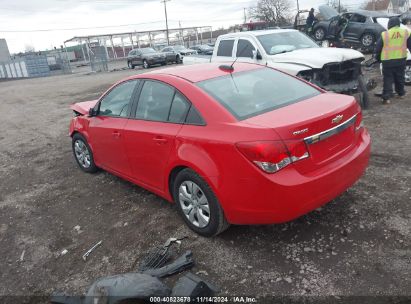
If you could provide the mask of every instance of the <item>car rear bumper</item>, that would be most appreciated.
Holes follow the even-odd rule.
[[[232,188],[230,198],[226,197],[223,203],[224,211],[228,221],[233,224],[267,224],[287,222],[303,215],[323,205],[337,197],[345,191],[357,181],[365,171],[368,164],[370,152],[370,136],[364,127],[360,132],[359,139],[350,151],[336,161],[310,174],[300,174],[296,168],[291,166],[274,174],[255,174],[249,178],[240,178]]]

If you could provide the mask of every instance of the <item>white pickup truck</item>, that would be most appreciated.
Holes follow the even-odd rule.
[[[236,61],[257,63],[270,66],[299,77],[313,83],[326,90],[351,95],[355,94],[359,102],[363,107],[367,107],[368,101],[368,88],[361,71],[361,63],[365,60],[362,53],[351,49],[333,48],[323,48],[319,46],[310,38],[297,30],[287,29],[270,30],[243,32],[232,33],[219,36],[212,55],[208,57],[198,55],[186,56],[183,60],[184,64],[202,63],[211,61],[232,62]]]

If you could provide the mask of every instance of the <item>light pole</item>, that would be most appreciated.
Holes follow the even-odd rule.
[[[169,42],[169,35],[168,24],[167,13],[166,2],[172,1],[170,0],[162,0],[159,2],[164,3],[165,16],[166,24],[166,29],[167,45],[171,44]]]

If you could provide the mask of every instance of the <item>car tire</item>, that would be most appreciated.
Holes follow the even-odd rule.
[[[358,102],[360,105],[362,109],[367,109],[369,105],[369,97],[367,85],[363,75],[360,75],[358,79],[359,86],[359,90],[360,96],[359,95],[360,100],[358,100]]]
[[[148,60],[143,60],[143,67],[144,69],[148,69],[150,66],[148,62],[146,61]]]
[[[173,186],[173,197],[181,216],[189,228],[202,236],[209,237],[217,235],[221,233],[229,227],[229,224],[225,218],[223,210],[220,205],[216,196],[208,184],[194,171],[188,168],[179,172],[174,181]]]
[[[176,58],[176,63],[179,64],[181,63],[181,59],[179,55],[177,55]]]
[[[324,40],[326,35],[325,29],[322,27],[317,27],[319,28],[315,29],[313,36],[314,36],[315,40],[320,41]]]
[[[360,41],[360,42],[363,48],[372,48],[375,43],[375,36],[371,33],[365,33],[361,36]]]
[[[411,85],[411,65],[407,65],[405,69],[405,84],[407,85]]]
[[[162,61],[161,66],[165,66],[167,63],[168,62],[163,62]]]
[[[127,63],[129,69],[134,69],[135,68],[135,64],[134,66],[129,60]]]
[[[85,172],[90,173],[95,173],[98,169],[94,162],[94,159],[92,151],[84,136],[79,133],[75,133],[72,139],[72,148],[75,159],[80,168]]]

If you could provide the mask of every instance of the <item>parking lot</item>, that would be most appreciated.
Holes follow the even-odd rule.
[[[183,241],[181,250],[192,250],[196,263],[193,271],[219,287],[222,295],[272,296],[287,295],[342,295],[365,296],[370,295],[411,296],[411,98],[396,100],[390,105],[384,105],[372,94],[370,109],[364,112],[364,121],[372,137],[372,156],[365,176],[356,184],[341,196],[322,208],[287,224],[263,226],[233,226],[221,235],[213,238],[199,237],[188,229],[171,204],[145,190],[105,172],[89,175],[79,169],[72,155],[68,126],[72,113],[69,108],[70,103],[95,99],[113,83],[127,76],[145,71],[138,69],[116,71],[105,73],[80,73],[42,78],[0,82],[0,126],[2,131],[0,137],[0,295],[48,295],[55,291],[78,295],[84,293],[92,282],[99,277],[131,271],[134,261],[140,259],[151,247],[162,244],[168,237],[188,235],[188,239]],[[94,251],[86,263],[81,258],[84,252],[99,240],[103,241],[101,247]],[[64,249],[68,250],[67,254],[60,255]]]

